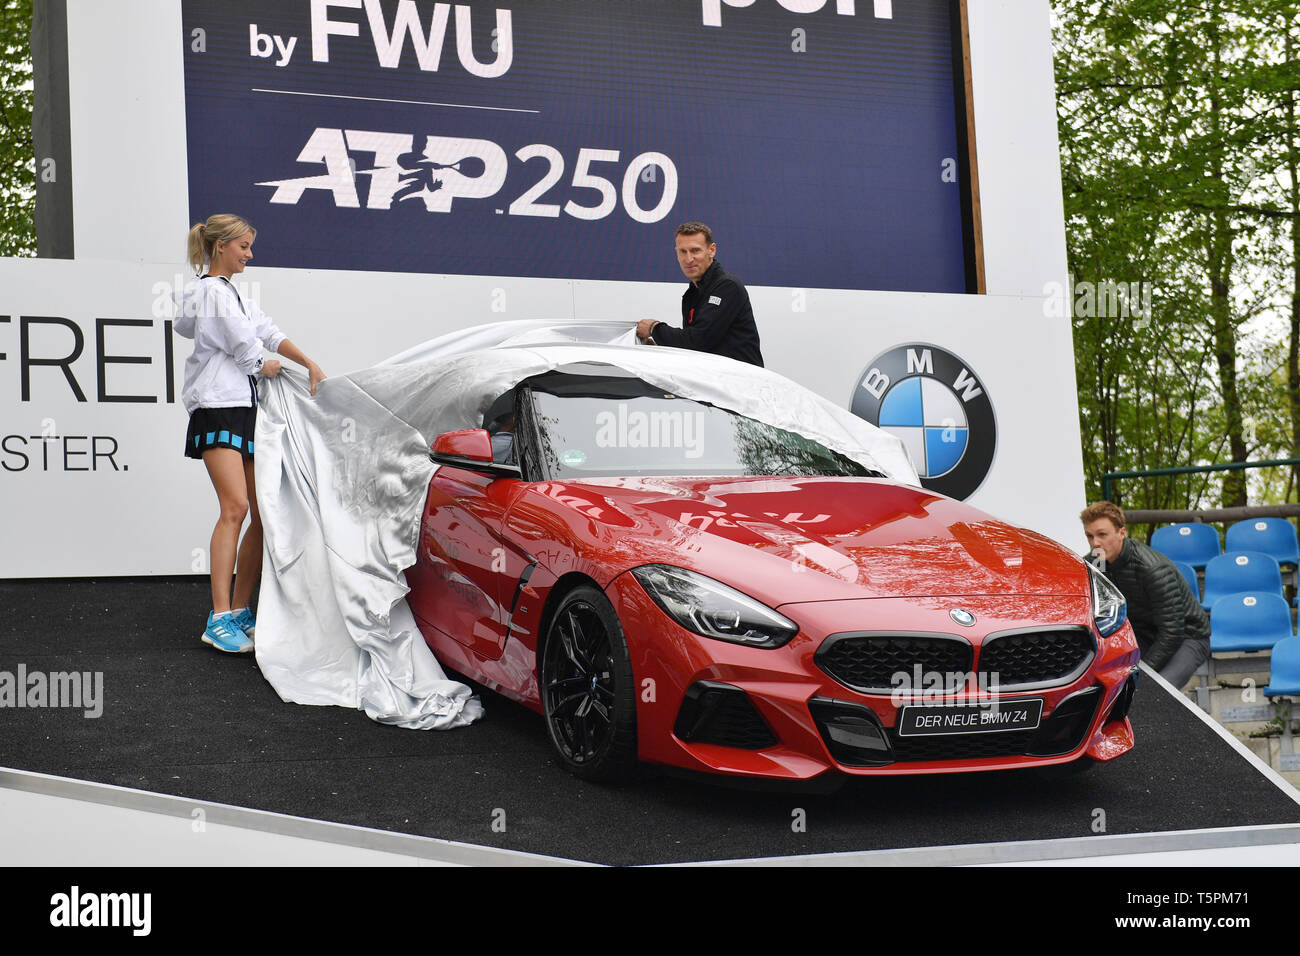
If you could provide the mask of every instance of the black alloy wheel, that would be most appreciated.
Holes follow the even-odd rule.
[[[632,671],[626,642],[616,614],[608,599],[595,587],[583,585],[567,594],[551,619],[542,655],[540,681],[545,717],[551,741],[567,770],[585,779],[611,781],[626,780],[635,772],[637,755],[635,700]]]

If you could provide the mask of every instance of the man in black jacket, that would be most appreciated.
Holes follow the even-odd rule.
[[[740,280],[724,271],[716,259],[716,243],[708,226],[699,222],[687,222],[677,228],[675,242],[679,264],[690,283],[682,299],[683,326],[679,329],[652,319],[640,320],[636,332],[640,339],[655,344],[710,352],[763,367],[758,333],[748,295]]]
[[[1127,538],[1124,515],[1120,507],[1103,500],[1091,505],[1080,514],[1089,544],[1093,550],[1094,562],[1119,589],[1127,600],[1127,614],[1138,642],[1143,660],[1174,686],[1181,689],[1210,654],[1210,625],[1208,617],[1186,580],[1168,558],[1139,541]]]

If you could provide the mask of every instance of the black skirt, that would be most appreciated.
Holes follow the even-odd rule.
[[[224,408],[198,408],[191,414],[186,439],[185,457],[201,460],[205,451],[214,448],[230,448],[241,452],[246,459],[253,459],[256,415],[256,405]]]

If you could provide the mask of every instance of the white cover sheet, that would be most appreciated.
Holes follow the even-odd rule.
[[[809,437],[901,482],[920,484],[899,440],[774,372],[708,354],[638,345],[627,323],[573,323],[511,322],[473,328],[435,339],[369,369],[326,380],[311,398],[303,377],[288,370],[262,384],[256,439],[256,476],[267,554],[259,598],[256,658],[264,674],[285,701],[358,707],[376,721],[419,729],[442,729],[468,724],[483,714],[481,704],[464,685],[448,680],[422,638],[407,607],[404,569],[413,565],[428,482],[435,471],[428,449],[438,433],[479,426],[491,402],[526,378],[567,365],[597,363],[621,368],[671,393],[709,403]]]

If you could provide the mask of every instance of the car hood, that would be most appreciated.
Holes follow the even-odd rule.
[[[520,515],[541,507],[568,522],[572,539],[584,542],[587,554],[616,572],[647,563],[667,563],[696,570],[772,604],[879,597],[1038,594],[1087,594],[1088,582],[1083,562],[1064,547],[1039,534],[1012,526],[958,501],[937,494],[883,480],[857,478],[711,478],[642,477],[540,482],[522,496]]]

